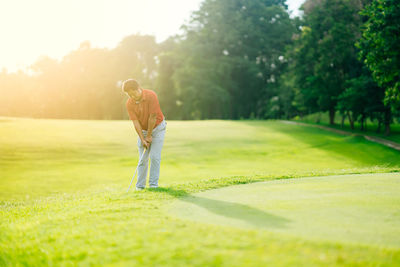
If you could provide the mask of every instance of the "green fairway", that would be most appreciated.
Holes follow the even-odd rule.
[[[382,174],[400,172],[400,152],[358,137],[337,135],[320,129],[271,121],[168,121],[165,144],[162,155],[160,189],[125,193],[138,161],[135,132],[130,121],[85,121],[0,118],[0,265],[17,266],[125,265],[130,266],[314,266],[338,265],[359,266],[396,265],[400,264],[400,251],[395,227],[398,223],[390,221],[399,217],[398,200],[391,192],[398,189],[397,175]],[[218,187],[232,193],[237,204],[211,201],[212,206],[205,218],[196,213],[190,220],[171,211],[174,202],[192,198],[201,192],[212,195]],[[359,236],[370,227],[382,229],[353,243],[326,226],[327,222],[354,229],[360,215],[366,218],[349,237]],[[360,173],[373,173],[366,184],[362,184],[360,179],[337,178],[333,184],[328,178],[289,180],[280,179]],[[337,216],[330,210],[317,212],[316,208],[335,202],[335,195],[342,206],[354,211],[354,215],[346,213],[349,217]],[[245,226],[232,223],[247,207],[252,210],[254,222],[238,221]],[[275,205],[269,206],[260,190],[267,190],[271,184],[275,189]],[[265,209],[283,207],[280,198],[294,199],[305,206],[297,210],[288,201],[285,209],[270,211]],[[321,217],[307,223],[316,223],[306,227],[307,210],[315,215],[334,217],[332,221]],[[216,210],[224,210],[226,217],[222,224],[214,224]],[[250,184],[243,187],[253,191],[233,192],[238,184]],[[305,190],[307,186],[324,188],[324,192],[312,192]],[[367,207],[371,217],[355,207],[359,204]],[[266,220],[270,220],[272,228],[259,226]],[[325,192],[323,199],[311,198]],[[327,193],[336,187],[338,195]],[[328,238],[319,238],[325,230]],[[262,185],[249,183],[271,181]],[[358,188],[353,183],[361,182]]]
[[[195,182],[203,179],[239,176],[272,176],[293,175],[302,176],[318,174],[329,174],[368,171],[385,171],[389,168],[397,168],[400,164],[400,156],[398,152],[358,137],[346,137],[316,129],[293,125],[287,125],[280,122],[241,121],[198,121],[178,122],[172,121],[168,123],[165,144],[163,151],[161,185],[168,185],[185,182]],[[102,189],[108,186],[127,186],[136,166],[138,158],[136,143],[136,134],[130,121],[82,121],[58,120],[3,119],[0,123],[0,178],[0,200],[33,198],[63,193],[70,193],[83,190]]]
[[[400,248],[400,174],[368,174],[364,175],[348,175],[279,180],[243,185],[239,185],[200,193],[183,198],[175,202],[171,209],[171,213],[182,218],[207,223],[211,223],[249,228],[259,228],[309,239],[331,240],[337,242],[360,243],[388,247]]]

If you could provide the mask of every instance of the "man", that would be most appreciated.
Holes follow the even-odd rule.
[[[138,167],[138,180],[136,186],[136,190],[143,190],[146,185],[146,179],[149,162],[149,155],[151,163],[150,167],[149,188],[157,188],[160,172],[161,154],[166,128],[166,122],[160,107],[156,93],[154,91],[141,88],[138,82],[133,79],[127,79],[122,86],[122,90],[130,96],[126,103],[126,107],[130,118],[133,122],[136,131],[138,135],[138,139],[139,157],[143,155]]]

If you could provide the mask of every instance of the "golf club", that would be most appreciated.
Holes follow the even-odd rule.
[[[139,159],[138,164],[136,168],[135,172],[132,178],[129,186],[127,190],[127,192],[129,192],[131,185],[135,177],[139,166],[141,162],[144,155],[148,149],[145,148],[142,153],[142,154]]]

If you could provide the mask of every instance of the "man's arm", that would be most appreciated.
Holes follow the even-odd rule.
[[[146,141],[144,137],[142,132],[142,128],[138,120],[133,120],[133,123],[136,131],[141,140],[142,143],[147,149],[149,145],[148,142],[149,141]]]
[[[155,112],[154,114],[150,114],[148,122],[148,127],[146,139],[147,142],[150,143],[152,142],[152,132],[156,123],[157,118],[157,114]]]

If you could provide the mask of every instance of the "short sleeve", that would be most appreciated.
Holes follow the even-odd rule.
[[[132,105],[129,104],[129,101],[126,102],[126,106],[128,113],[128,114],[131,120],[138,120],[137,115],[136,115],[132,106]]]
[[[156,93],[152,93],[151,96],[149,103],[149,114],[154,114],[159,112],[160,106],[159,108],[159,103]]]

